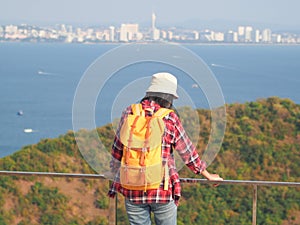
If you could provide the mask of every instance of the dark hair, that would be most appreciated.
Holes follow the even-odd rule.
[[[174,96],[170,94],[166,93],[158,92],[146,92],[146,96],[143,98],[149,100],[154,101],[162,107],[167,108],[171,108],[173,103]]]
[[[174,111],[180,119],[179,113],[173,105],[173,101],[174,97],[169,97],[173,95],[171,95],[162,93],[158,93],[154,94],[155,93],[150,93],[148,92],[145,97],[141,100],[141,102],[145,100],[153,101],[160,105],[160,107],[166,108],[174,110]],[[157,95],[159,96],[154,96]],[[168,95],[170,96],[165,96]],[[159,97],[160,96],[162,97]]]
[[[172,102],[168,101],[165,99],[160,97],[154,96],[147,96],[145,97],[140,101],[142,101],[147,100],[156,102],[158,104],[162,107],[165,108],[169,108],[170,110],[173,106],[172,107]]]

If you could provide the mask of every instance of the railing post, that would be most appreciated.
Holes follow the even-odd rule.
[[[116,193],[114,198],[108,197],[109,199],[109,210],[108,214],[109,212],[108,219],[109,225],[117,225],[117,206],[118,198],[117,200],[118,194]],[[109,181],[109,186],[111,186],[111,181]]]
[[[257,213],[257,185],[253,185],[253,202],[252,217],[252,225],[256,225]]]
[[[115,203],[115,225],[117,225],[118,221],[117,223],[118,219],[117,221],[118,216],[117,218],[118,203],[118,195],[116,192]]]
[[[114,199],[109,197],[109,216],[108,214],[109,225],[115,225],[117,224],[116,215],[117,208],[116,205],[116,196]]]

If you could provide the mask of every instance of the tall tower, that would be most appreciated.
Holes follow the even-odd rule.
[[[156,28],[155,24],[156,22],[156,16],[154,12],[152,14],[152,30],[155,30]]]
[[[159,40],[160,36],[160,32],[159,29],[156,28],[156,16],[154,12],[152,14],[152,28],[151,26],[152,38],[154,40]]]

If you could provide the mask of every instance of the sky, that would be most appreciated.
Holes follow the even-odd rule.
[[[150,23],[152,11],[156,14],[157,22],[157,27],[166,25],[175,26],[187,25],[196,26],[216,26],[223,27],[240,24],[243,25],[263,25],[265,26],[296,29],[300,28],[300,0],[199,0],[104,0],[20,0],[0,0],[0,24],[18,24],[22,23],[33,24],[52,24],[59,23],[89,25],[121,24],[122,23],[137,23],[141,24]]]

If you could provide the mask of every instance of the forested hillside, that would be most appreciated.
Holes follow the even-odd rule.
[[[287,99],[273,97],[243,104],[232,104],[226,106],[227,118],[226,132],[220,152],[209,167],[209,171],[218,173],[226,179],[235,180],[251,180],[290,181],[299,182],[300,168],[300,106]],[[108,224],[109,210],[109,200],[106,196],[109,184],[108,180],[37,177],[24,177],[0,176],[0,224],[17,224],[21,225],[30,224],[86,224],[90,225],[103,224]],[[216,188],[203,184],[183,184],[182,185],[183,192],[178,211],[178,225],[210,224],[251,224],[252,214],[252,187],[244,186],[222,185]],[[73,131],[54,139],[43,139],[37,144],[26,146],[19,151],[10,156],[0,159],[0,170],[19,171],[42,171],[70,173],[95,173],[82,157],[75,140]],[[265,225],[278,224],[300,224],[300,189],[293,187],[258,187],[258,196],[257,224]],[[198,109],[199,119],[201,124],[200,137],[197,144],[200,155],[204,150],[207,142],[210,129],[210,110]],[[111,124],[109,124],[97,129],[102,142],[109,149],[114,133]],[[128,224],[122,204],[123,198],[119,195],[118,224]],[[187,129],[192,128],[189,112],[180,115],[184,125]],[[87,144],[91,145],[91,149],[99,149],[88,131],[82,131],[87,138]],[[180,172],[180,177],[196,177],[184,167]],[[193,135],[200,135],[196,132],[189,132]]]

